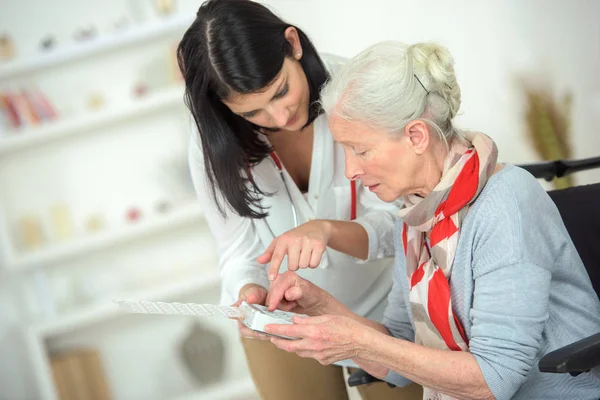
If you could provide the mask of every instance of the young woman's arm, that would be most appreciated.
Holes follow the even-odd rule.
[[[276,277],[283,259],[288,256],[288,268],[293,271],[302,268],[316,268],[319,264],[323,254],[328,247],[362,260],[369,260],[393,256],[394,252],[394,228],[395,214],[398,208],[396,204],[386,203],[380,200],[373,194],[365,190],[365,188],[357,181],[357,203],[358,218],[353,221],[325,220],[316,220],[310,221],[275,238],[269,247],[257,260],[262,264],[270,263],[268,279],[272,280]]]

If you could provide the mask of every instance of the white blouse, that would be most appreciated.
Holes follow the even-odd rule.
[[[261,203],[268,211],[269,215],[263,219],[252,219],[236,215],[221,198],[220,203],[226,207],[225,218],[219,213],[209,187],[204,167],[203,155],[197,130],[193,129],[189,150],[190,169],[197,195],[216,243],[222,280],[221,304],[232,304],[237,300],[239,291],[245,284],[254,283],[269,289],[267,274],[268,266],[257,263],[256,258],[264,252],[274,238],[294,228],[294,217],[291,203],[275,163],[268,156],[251,170],[255,182],[263,192],[275,194],[262,197]],[[328,248],[318,268],[298,270],[299,275],[326,290],[356,313],[380,321],[392,283],[393,257],[393,248],[394,220],[398,205],[382,202],[357,181],[357,217],[355,222],[361,224],[369,235],[369,259],[365,262]],[[299,224],[315,219],[350,220],[351,206],[351,185],[345,174],[344,150],[341,145],[334,143],[325,114],[314,120],[313,151],[309,181],[309,192],[303,195],[284,167],[284,178],[297,211]],[[287,271],[287,260],[283,261],[280,272]]]

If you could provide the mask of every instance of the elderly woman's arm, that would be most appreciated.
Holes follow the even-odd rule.
[[[384,379],[388,374],[381,374],[392,370],[409,379],[430,388],[461,399],[491,399],[495,398],[487,384],[477,361],[473,355],[466,352],[456,352],[429,348],[389,336],[377,335],[378,337],[364,337],[365,342],[360,344],[360,348],[357,352],[358,364],[362,360],[376,362],[386,367],[388,371],[381,370],[377,373],[376,367],[369,368],[368,363],[360,366],[379,378]]]
[[[313,284],[288,271],[278,277],[270,289],[268,303],[273,310],[282,299],[298,302],[302,312],[315,316],[310,318],[295,318],[295,325],[268,325],[265,330],[269,333],[302,338],[294,341],[279,339],[272,339],[273,344],[284,350],[294,352],[303,357],[311,357],[324,364],[352,358],[359,366],[374,376],[384,379],[393,371],[420,384],[460,398],[494,398],[485,381],[475,358],[472,354],[429,349],[406,340],[390,336],[390,331],[401,335],[408,340],[412,339],[412,331],[407,320],[391,324],[389,329],[384,325],[364,318],[354,313],[327,293]],[[397,281],[390,297],[392,306],[400,312],[393,315],[408,318],[407,308],[403,303],[405,298],[401,281]],[[392,316],[386,315],[385,320],[390,320]]]
[[[495,399],[486,383],[475,357],[469,353],[427,348],[386,334],[383,325],[369,321],[369,325],[363,324],[359,316],[324,315],[310,318],[294,318],[295,325],[267,325],[267,332],[276,334],[302,338],[300,340],[270,339],[277,347],[290,352],[294,352],[303,357],[311,357],[325,365],[341,360],[351,358],[360,366],[376,377],[385,378],[391,370],[422,385],[462,399]]]

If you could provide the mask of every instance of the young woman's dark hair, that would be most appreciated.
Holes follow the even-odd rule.
[[[264,194],[254,183],[247,170],[269,155],[271,148],[259,137],[261,128],[232,112],[221,100],[226,99],[233,94],[246,94],[260,92],[274,81],[282,68],[285,57],[293,57],[293,48],[284,36],[285,30],[292,25],[285,22],[264,6],[250,0],[209,0],[200,6],[195,20],[183,36],[177,51],[179,65],[185,81],[185,101],[193,116],[201,139],[206,172],[218,209],[224,214],[224,208],[215,192],[219,189],[228,205],[240,216],[263,219],[267,214],[260,204],[260,199]],[[308,125],[322,112],[318,102],[319,90],[329,77],[327,72],[313,45],[304,32],[297,28],[303,55],[300,62],[307,78],[310,92]]]

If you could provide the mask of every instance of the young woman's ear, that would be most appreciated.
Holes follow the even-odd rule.
[[[404,130],[404,136],[408,139],[415,154],[420,155],[424,153],[429,146],[430,136],[429,128],[423,121],[419,120],[415,120],[407,124]]]
[[[302,48],[299,37],[296,27],[290,26],[284,31],[284,36],[289,43],[292,47],[293,51],[293,56],[296,60],[300,60],[302,56]]]

